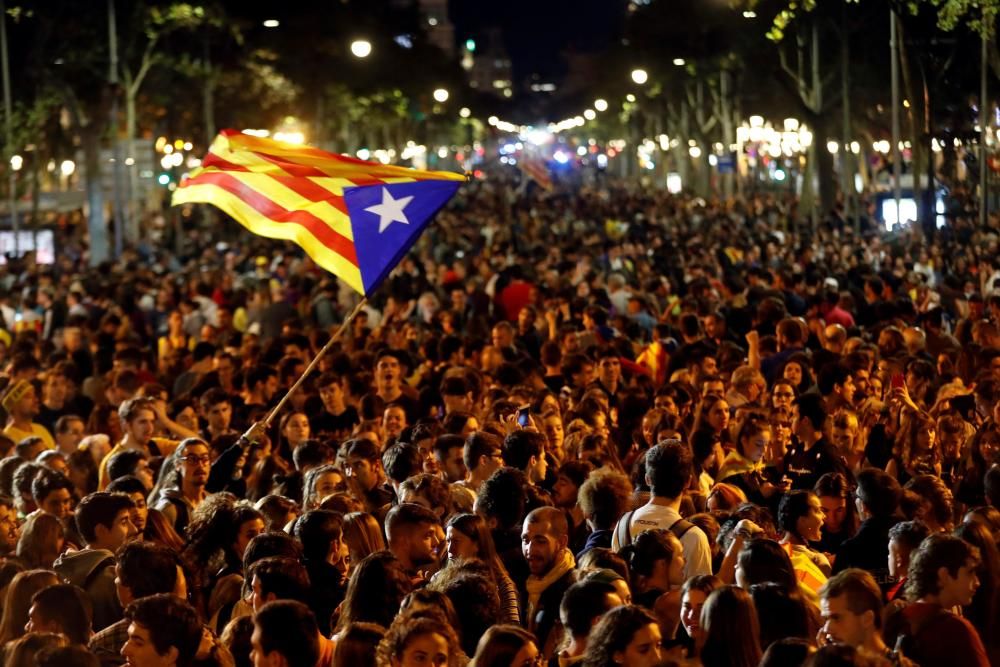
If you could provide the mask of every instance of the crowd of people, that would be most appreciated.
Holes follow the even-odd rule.
[[[288,245],[245,236],[230,244],[209,239],[185,255],[129,252],[115,264],[86,269],[86,252],[63,252],[53,267],[12,258],[0,268],[0,395],[0,642],[6,667],[253,665],[257,667],[568,666],[999,665],[1000,654],[1000,225],[958,213],[930,237],[916,229],[885,232],[869,219],[857,228],[834,213],[813,227],[798,218],[793,201],[763,194],[726,205],[617,182],[546,191],[520,187],[502,174],[464,187],[276,415],[270,413],[358,301],[355,295]]]

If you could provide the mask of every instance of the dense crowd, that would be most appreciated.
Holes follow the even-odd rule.
[[[597,666],[999,665],[1000,655],[1000,223],[984,228],[960,209],[930,236],[911,228],[887,233],[866,218],[858,228],[835,212],[814,227],[799,219],[792,199],[763,195],[725,205],[621,183],[598,183],[548,192],[519,187],[503,175],[466,185],[276,415],[273,409],[354,306],[358,298],[289,245],[244,236],[229,245],[205,233],[181,255],[148,248],[95,270],[85,268],[86,252],[66,249],[53,267],[13,260],[0,267],[0,394],[5,427],[0,440],[0,642],[5,666],[182,665],[361,666]]]

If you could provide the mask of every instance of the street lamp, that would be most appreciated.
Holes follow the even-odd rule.
[[[460,117],[465,118],[469,118],[471,115],[471,111],[468,107],[464,107],[460,109],[459,113]]]
[[[268,19],[262,22],[265,28],[275,28],[279,27],[280,23],[277,19]]]
[[[608,102],[604,99],[600,98],[594,101],[594,108],[599,112],[607,111],[608,106]]]
[[[433,91],[433,96],[434,100],[440,103],[446,102],[449,98],[449,92],[445,89],[439,88]]]
[[[648,74],[645,70],[640,68],[632,71],[631,76],[632,80],[638,85],[642,85],[646,83],[648,79]]]
[[[583,112],[584,119],[589,120],[594,120],[596,117],[596,112],[592,109],[588,109]]]
[[[368,41],[363,39],[359,39],[352,42],[350,46],[351,51],[354,56],[361,59],[368,57],[372,51],[372,44]]]
[[[673,59],[673,61],[674,66],[682,67],[686,65],[686,61],[682,58],[677,58]]]

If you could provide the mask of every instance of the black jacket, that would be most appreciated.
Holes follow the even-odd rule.
[[[562,630],[560,618],[560,605],[565,592],[575,581],[574,570],[570,570],[543,591],[533,612],[532,618],[528,619],[528,630],[534,634],[537,639],[537,645],[542,653],[546,658],[550,657],[555,653],[562,638]]]
[[[870,572],[884,591],[888,590],[895,582],[889,574],[888,559],[889,530],[898,520],[894,518],[870,518],[862,522],[856,535],[843,543],[837,552],[833,572],[835,574],[848,568],[860,568]]]

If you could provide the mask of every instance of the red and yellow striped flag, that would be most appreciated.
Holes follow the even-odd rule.
[[[224,130],[217,136],[200,167],[185,178],[173,196],[172,205],[197,202],[215,205],[257,235],[295,242],[320,266],[332,272],[361,294],[369,295],[406,253],[436,213],[457,190],[466,177],[456,173],[423,171],[367,162],[311,148],[247,135],[234,130]]]
[[[522,158],[520,163],[522,172],[535,181],[543,189],[549,191],[554,187],[552,179],[548,169],[544,161],[539,159],[529,158]]]

